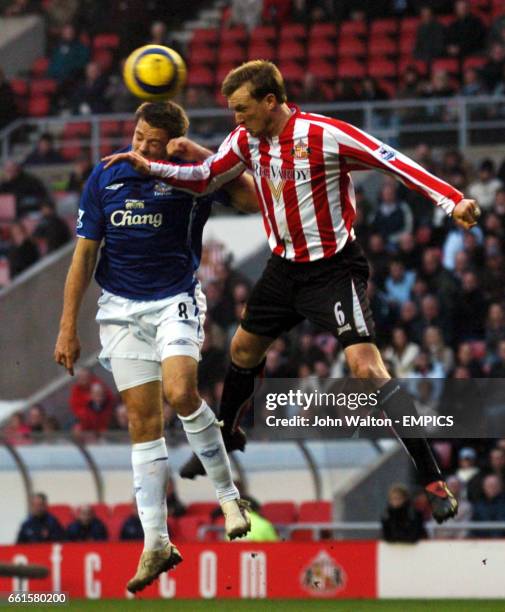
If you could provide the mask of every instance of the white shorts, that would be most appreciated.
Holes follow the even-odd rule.
[[[149,380],[161,380],[161,370],[159,366],[164,359],[174,356],[189,356],[198,361],[204,338],[203,326],[206,312],[206,300],[199,283],[195,286],[194,295],[183,293],[162,300],[144,301],[131,300],[104,291],[98,301],[99,308],[96,319],[100,326],[100,338],[102,346],[99,358],[102,365],[113,372],[119,390],[124,389],[124,373],[116,372],[115,363],[127,364],[124,360],[132,360],[154,362],[158,365],[156,378],[152,365],[144,364],[136,368],[144,378],[151,372]],[[133,362],[128,370],[133,373]],[[128,383],[129,387],[136,385]]]

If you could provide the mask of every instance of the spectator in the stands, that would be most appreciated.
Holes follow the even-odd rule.
[[[489,374],[489,378],[505,378],[505,340],[498,341],[496,360],[490,369]]]
[[[111,425],[112,429],[120,431],[128,431],[128,423],[129,425],[127,409],[125,404],[121,402],[115,406],[114,412],[114,416],[113,421]]]
[[[262,17],[264,22],[280,25],[291,19],[291,0],[263,0],[263,2],[260,1],[256,3],[262,5]],[[310,2],[311,7],[310,14],[310,18],[314,21],[318,20],[318,9],[320,9],[319,3],[317,1]]]
[[[45,165],[62,163],[65,161],[59,152],[54,147],[54,138],[52,134],[46,132],[42,134],[36,146],[35,150],[30,153],[26,158],[24,164],[29,165]]]
[[[80,368],[76,370],[76,382],[72,385],[70,397],[70,407],[80,426],[79,428],[88,429],[88,424],[92,430],[94,425],[108,423],[110,419],[109,413],[109,405],[112,412],[113,399],[112,394],[102,381],[87,368]],[[93,385],[97,385],[103,388],[103,395],[95,388],[92,394],[92,389]],[[96,404],[97,393],[101,397],[101,401]],[[105,397],[105,405],[102,404]],[[101,410],[105,407],[105,413]]]
[[[71,240],[71,233],[68,225],[56,212],[54,204],[50,201],[46,201],[41,206],[41,211],[42,217],[34,232],[34,237],[44,240],[47,248],[47,252],[50,253],[58,249]]]
[[[36,0],[11,0],[13,1],[7,2],[7,6],[2,12],[5,17],[15,17],[30,14],[36,13],[40,12],[40,3]]]
[[[178,41],[168,29],[166,24],[164,21],[156,20],[150,26],[150,38],[147,44],[152,44],[170,47],[181,53],[182,51],[181,47]]]
[[[435,18],[431,6],[426,5],[421,7],[420,14],[420,23],[417,29],[414,51],[414,56],[416,59],[429,62],[435,58],[442,56],[445,50],[445,27]]]
[[[378,206],[376,214],[372,224],[373,230],[379,233],[390,246],[396,245],[403,233],[412,231],[413,225],[413,219],[412,214],[407,204],[398,197],[398,189],[395,182],[385,181],[382,187]]]
[[[12,244],[8,252],[8,259],[10,271],[10,277],[14,278],[23,272],[39,260],[40,256],[38,248],[32,239],[28,234],[24,226],[20,221],[12,224],[10,229]]]
[[[404,485],[396,484],[389,489],[388,496],[388,505],[381,519],[383,536],[384,540],[391,543],[415,543],[427,537],[424,527],[422,514],[413,506],[408,490]]]
[[[17,117],[17,111],[14,94],[12,88],[6,78],[4,71],[0,67],[0,130]]]
[[[502,77],[505,64],[505,43],[493,43],[488,54],[488,60],[481,70],[481,75],[489,90],[493,91],[496,86],[500,81]]]
[[[452,368],[454,364],[454,353],[452,349],[444,343],[443,335],[439,327],[433,326],[429,326],[424,329],[422,348],[430,355],[432,360],[439,362],[442,366],[445,374],[447,374]]]
[[[90,54],[89,49],[80,41],[72,24],[67,24],[62,27],[60,37],[52,53],[48,69],[49,76],[55,79],[62,84],[66,82],[71,81],[80,76],[89,60]]]
[[[485,332],[486,346],[490,352],[495,352],[499,341],[505,340],[505,314],[503,304],[495,302],[489,305],[485,327]]]
[[[393,328],[391,336],[391,344],[384,350],[384,356],[387,361],[391,362],[394,368],[394,375],[399,378],[407,378],[410,374],[414,366],[415,361],[419,353],[420,349],[418,345],[410,341],[404,328],[399,325]]]
[[[505,483],[505,450],[499,447],[495,447],[488,452],[486,466],[469,482],[468,489],[468,497],[471,502],[477,502],[484,498],[483,484],[486,477],[491,474],[497,476],[503,486]]]
[[[483,371],[479,360],[475,359],[471,343],[469,342],[463,342],[458,345],[455,360],[455,367],[460,367],[467,368],[472,378],[479,378],[483,376]]]
[[[452,97],[455,93],[455,88],[451,81],[449,74],[446,70],[438,69],[432,72],[430,80],[423,84],[421,96],[429,98]],[[449,108],[445,105],[431,105],[427,110],[431,119],[438,119],[442,121],[448,121],[451,117]]]
[[[74,427],[74,432],[79,433],[92,432],[96,434],[102,433],[108,429],[112,419],[114,402],[110,391],[100,382],[93,382],[90,387],[88,401],[83,411],[77,417],[77,423]]]
[[[61,525],[57,519],[48,510],[47,496],[43,493],[35,493],[30,500],[30,515],[22,524],[17,537],[17,544],[29,543],[48,542],[62,541],[64,538],[64,533]]]
[[[487,522],[494,521],[505,522],[505,496],[503,490],[503,484],[499,477],[495,474],[490,474],[484,478],[482,486],[483,494],[483,498],[473,504],[473,521],[478,522]],[[501,538],[505,537],[505,529],[487,530],[482,530],[475,529],[472,534],[474,537],[487,538]]]
[[[458,451],[458,464],[455,475],[462,484],[461,491],[461,499],[468,499],[468,495],[467,484],[479,473],[479,469],[477,466],[477,454],[474,448],[470,447],[464,447]]]
[[[130,91],[127,87],[122,76],[123,71],[126,58],[123,58],[120,62],[119,71],[109,76],[107,87],[104,93],[104,96],[112,113],[131,113],[138,105],[138,100]],[[207,106],[213,106],[210,102]]]
[[[410,299],[413,286],[415,282],[415,272],[405,270],[405,265],[399,260],[395,259],[390,262],[389,270],[389,274],[385,281],[385,295],[392,307],[399,308],[402,303]]]
[[[447,33],[447,52],[452,56],[457,56],[462,58],[482,50],[485,40],[485,28],[480,18],[472,14],[470,4],[467,0],[457,0],[455,4],[455,11],[456,19],[448,26]]]
[[[74,167],[70,175],[66,190],[69,191],[80,193],[82,190],[86,181],[93,169],[93,165],[88,156],[83,156],[75,162]]]
[[[263,7],[262,1],[254,0],[232,0],[230,17],[229,21],[225,23],[225,27],[230,27],[239,25],[243,25],[250,31],[260,24]]]
[[[477,200],[480,206],[484,210],[490,210],[494,204],[497,192],[503,187],[503,183],[496,175],[495,163],[490,159],[484,159],[479,166],[478,179],[469,185],[468,190],[469,196]]]
[[[41,202],[50,198],[48,191],[44,184],[40,179],[24,170],[22,166],[14,161],[9,159],[5,163],[3,167],[3,179],[0,183],[0,193],[13,194],[16,198],[16,205],[17,215],[21,216],[27,213],[38,211]]]
[[[41,404],[35,404],[30,407],[27,415],[27,419],[26,423],[30,430],[30,433],[40,434],[44,432],[44,429],[46,424],[47,416],[45,410]]]
[[[297,99],[300,103],[309,102],[314,103],[327,101],[327,97],[325,96],[325,92],[318,78],[308,69],[303,76],[301,91],[297,95]]]
[[[104,541],[108,539],[108,533],[105,525],[95,514],[93,508],[89,505],[83,505],[78,508],[77,519],[68,525],[65,534],[66,540],[74,542],[89,541]]]
[[[388,94],[374,78],[370,77],[365,77],[361,82],[360,98],[364,101],[374,101],[385,100],[389,98]]]
[[[407,270],[415,270],[420,266],[421,260],[420,250],[412,233],[406,232],[400,236],[398,243],[398,249],[396,255],[397,258],[402,261]]]
[[[418,272],[418,277],[425,281],[429,292],[437,296],[444,316],[450,317],[457,299],[458,285],[452,274],[442,265],[440,249],[435,248],[426,248],[422,255],[422,261],[421,268]],[[449,329],[443,329],[447,339],[450,339]]]
[[[75,113],[84,115],[106,113],[109,111],[109,103],[105,95],[109,83],[106,75],[102,73],[100,65],[96,62],[90,62],[86,65],[84,79],[80,80],[75,90],[73,97],[73,108]]]
[[[478,275],[472,271],[468,271],[463,275],[461,296],[457,301],[453,313],[453,327],[456,341],[477,340],[483,336],[485,319],[487,308],[487,303],[482,291]]]
[[[463,74],[462,85],[460,90],[460,94],[464,96],[477,96],[487,94],[486,89],[479,72],[475,68],[469,67],[464,70]]]
[[[15,445],[20,445],[27,444],[31,442],[30,436],[31,432],[30,427],[26,424],[23,412],[19,411],[11,415],[2,431],[3,438],[10,444]]]
[[[135,499],[132,501],[132,514],[126,518],[122,525],[120,530],[119,539],[123,541],[140,540],[144,540],[144,534],[141,522],[138,514],[138,510]]]
[[[65,25],[73,22],[80,4],[80,0],[46,0],[44,3],[44,11],[49,32],[53,36],[58,34]]]

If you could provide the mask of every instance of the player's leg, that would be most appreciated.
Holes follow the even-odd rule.
[[[244,450],[246,439],[245,433],[239,428],[240,419],[243,413],[249,408],[254,389],[255,380],[262,375],[265,361],[265,353],[270,345],[282,332],[287,331],[303,319],[294,311],[291,298],[293,289],[289,276],[284,267],[287,263],[279,257],[271,257],[260,279],[254,288],[242,315],[241,323],[231,342],[230,362],[225,376],[218,417],[223,423],[223,437],[227,451]],[[181,469],[180,473],[183,478],[192,478],[203,473],[203,469],[197,457],[193,456]]]
[[[132,447],[131,453],[135,496],[144,534],[144,547],[135,576],[128,583],[127,588],[132,592],[137,592],[149,584],[161,573],[173,567],[182,560],[180,553],[170,541],[167,526],[166,492],[169,478],[168,455],[163,430],[161,371],[158,362],[118,358],[112,358],[111,363],[113,375],[128,413],[128,424]]]
[[[239,492],[233,482],[230,463],[224,444],[220,426],[214,413],[205,401],[200,397],[197,387],[197,360],[187,355],[174,355],[163,360],[162,367],[164,395],[172,408],[177,412],[193,452],[198,456],[215,488],[217,497],[223,510],[227,535],[232,539],[244,535],[250,530],[250,520],[241,502]]]

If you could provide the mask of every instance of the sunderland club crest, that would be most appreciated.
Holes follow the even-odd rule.
[[[310,147],[300,139],[295,144],[291,152],[295,159],[307,159],[311,152]]]
[[[344,571],[327,552],[323,550],[304,567],[300,576],[300,581],[303,588],[312,595],[318,597],[329,597],[334,595],[345,587],[347,579],[346,575]]]

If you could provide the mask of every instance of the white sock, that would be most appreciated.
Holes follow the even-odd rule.
[[[168,457],[165,438],[142,443],[132,444],[132,462],[134,481],[134,488],[140,520],[144,531],[144,550],[151,550],[163,548],[170,541],[167,528],[167,515],[166,494],[169,476]]]
[[[193,413],[186,417],[179,416],[191,447],[202,463],[216,490],[217,497],[220,502],[233,500],[239,498],[239,492],[233,483],[229,459],[224,444],[220,427],[215,415],[203,399],[201,406]]]

